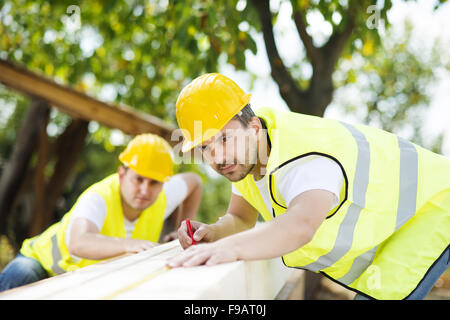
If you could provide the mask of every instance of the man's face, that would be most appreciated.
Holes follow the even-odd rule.
[[[255,129],[250,126],[246,128],[237,120],[230,120],[227,124],[220,132],[213,137],[205,141],[198,147],[207,163],[217,172],[233,182],[241,180],[247,176],[253,169],[257,161],[258,148],[257,147],[257,135]]]
[[[163,183],[140,175],[130,168],[120,167],[118,171],[120,183],[120,191],[123,199],[127,205],[136,210],[144,210],[153,204],[156,200],[163,187]]]

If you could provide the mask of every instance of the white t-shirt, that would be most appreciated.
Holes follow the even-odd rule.
[[[99,194],[89,193],[80,197],[77,205],[74,209],[68,226],[66,230],[65,241],[66,245],[68,246],[72,224],[75,218],[84,218],[95,224],[99,230],[101,230],[106,219],[107,207],[103,198]],[[187,195],[187,185],[185,181],[182,177],[175,175],[168,181],[164,183],[163,188],[166,195],[166,207],[164,215],[164,219],[170,216],[173,211],[183,202]],[[124,216],[124,222],[126,234],[126,238],[130,238],[133,231],[138,220],[130,221]]]
[[[329,191],[334,194],[334,202],[330,209],[339,204],[339,196],[343,181],[343,174],[341,168],[335,161],[323,156],[312,155],[293,161],[280,169],[278,187],[281,195],[288,207],[290,203],[297,195],[309,190],[320,189]],[[257,187],[269,212],[272,212],[271,199],[267,184],[267,180],[264,176],[262,179],[255,181]],[[238,196],[242,196],[237,189],[232,185],[232,192]]]

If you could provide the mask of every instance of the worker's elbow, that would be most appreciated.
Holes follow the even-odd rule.
[[[183,172],[185,173],[181,173],[180,175],[185,181],[187,185],[190,190],[203,187],[202,186],[202,180],[200,176],[196,173],[192,172]]]
[[[301,235],[302,239],[302,241],[304,244],[304,245],[312,241],[313,238],[315,234],[315,230],[313,228],[307,227],[302,229],[304,230],[303,231]]]
[[[202,187],[202,180],[200,176],[198,174],[194,173],[189,173],[191,174],[191,178],[193,182],[194,187],[197,188],[201,189]]]
[[[316,229],[308,220],[301,220],[297,222],[299,223],[298,224],[295,229],[297,230],[297,240],[298,238],[301,246],[305,245],[311,241],[315,235]]]
[[[79,241],[77,241],[76,237],[75,239],[71,238],[68,243],[67,247],[68,251],[71,256],[80,256],[80,248]]]

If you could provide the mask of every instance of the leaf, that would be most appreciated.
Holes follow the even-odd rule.
[[[363,46],[361,50],[361,53],[365,56],[369,56],[373,54],[374,50],[374,41],[371,39],[369,39],[365,41]]]

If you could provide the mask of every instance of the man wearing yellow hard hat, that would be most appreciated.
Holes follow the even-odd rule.
[[[357,299],[423,299],[439,277],[449,267],[450,219],[450,160],[388,132],[371,127],[289,112],[282,112],[267,108],[259,108],[255,114],[249,106],[250,97],[232,80],[220,74],[206,74],[195,79],[181,91],[176,104],[177,120],[185,138],[182,149],[185,153],[196,147],[211,167],[232,182],[233,189],[227,213],[214,224],[209,225],[193,221],[194,239],[201,244],[193,245],[183,222],[177,235],[185,251],[168,262],[173,267],[215,264],[240,260],[267,259],[281,257],[286,266],[319,272],[336,282],[357,293]],[[266,222],[255,228],[258,212]]]
[[[5,290],[96,263],[101,260],[127,253],[135,253],[152,248],[158,244],[164,221],[176,210],[178,216],[174,217],[179,227],[181,220],[194,218],[199,207],[202,189],[200,177],[193,173],[184,173],[173,175],[172,147],[162,138],[152,134],[140,134],[133,139],[119,157],[122,164],[116,173],[91,186],[81,194],[72,208],[61,220],[36,237],[25,240],[17,257],[7,265],[0,275],[0,291]],[[176,230],[165,239],[176,238]]]

